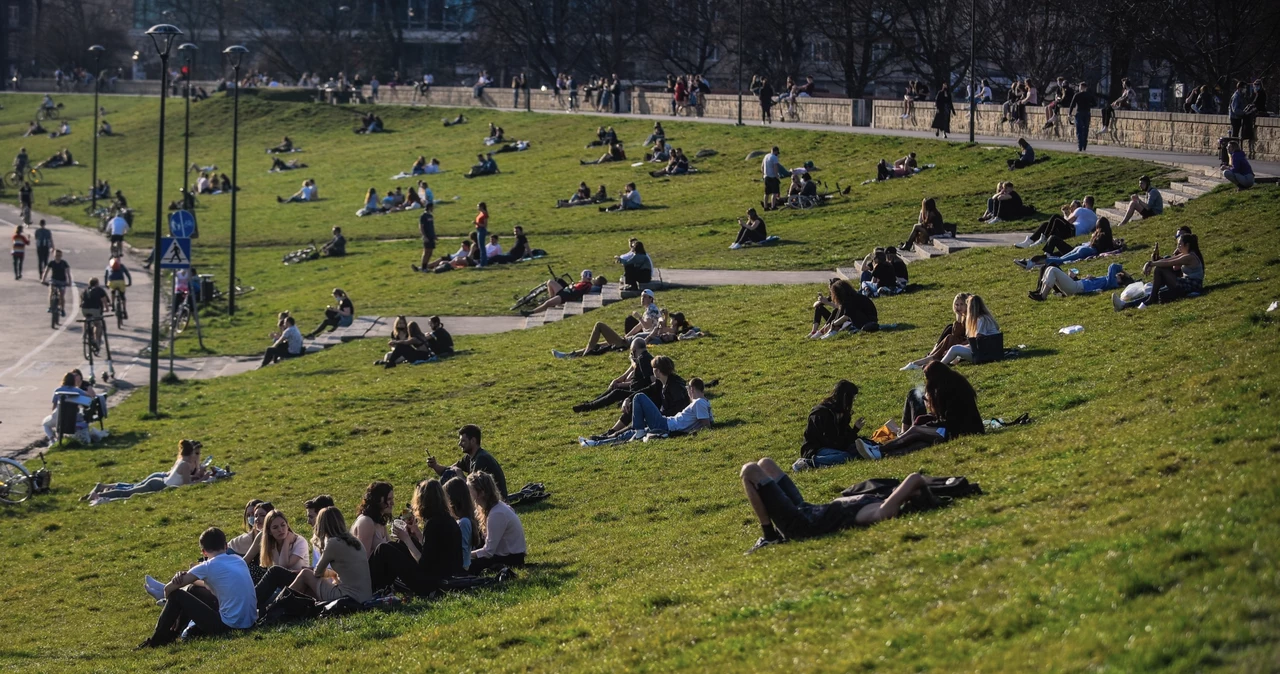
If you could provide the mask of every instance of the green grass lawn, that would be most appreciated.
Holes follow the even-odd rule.
[[[408,269],[419,258],[416,212],[357,218],[365,191],[417,183],[389,180],[421,155],[440,158],[446,172],[428,180],[437,198],[450,202],[436,208],[436,228],[443,237],[469,234],[477,202],[487,201],[491,213],[490,232],[502,235],[509,248],[511,227],[519,223],[559,273],[587,268],[616,276],[612,257],[625,251],[629,236],[641,237],[658,266],[677,268],[788,270],[833,269],[865,256],[871,247],[904,240],[923,197],[937,197],[942,213],[965,231],[1030,229],[1030,221],[983,225],[975,220],[998,181],[1013,178],[1026,199],[1047,213],[1088,192],[1105,205],[1134,191],[1138,174],[1165,175],[1166,168],[1135,162],[1064,154],[1013,175],[1004,168],[1011,151],[909,139],[673,122],[665,124],[673,143],[690,154],[707,147],[718,155],[694,162],[699,174],[659,180],[628,164],[580,167],[577,160],[599,157],[600,148],[584,149],[598,125],[612,123],[636,161],[652,124],[639,120],[474,111],[469,124],[444,129],[439,120],[453,112],[438,109],[378,108],[391,133],[363,137],[350,132],[359,112],[356,108],[265,101],[242,97],[237,276],[259,290],[237,304],[244,311],[231,322],[212,311],[205,344],[218,354],[260,351],[277,311],[289,309],[318,321],[333,286],[346,288],[360,313],[497,315],[547,274],[543,263],[420,277]],[[131,243],[149,249],[154,231],[157,100],[115,96],[102,99],[118,137],[100,139],[101,176],[126,194],[137,213]],[[744,160],[749,152],[778,144],[788,166],[813,161],[829,186],[855,184],[851,196],[814,211],[765,214],[769,229],[783,244],[765,249],[727,250],[737,231],[736,219],[761,198],[759,159]],[[20,138],[40,97],[13,94],[0,112],[0,154],[11,157],[24,143],[34,159],[43,159],[65,145],[87,166],[47,171],[35,203],[46,210],[49,197],[88,189],[92,143],[92,97],[62,96],[74,133],[64,139]],[[230,173],[231,101],[219,96],[192,106],[191,161]],[[202,196],[197,212],[202,232],[194,254],[197,266],[226,286],[229,257],[229,195]],[[590,207],[554,209],[555,200],[569,197],[581,180],[619,195],[626,182],[636,181],[648,208],[638,212],[602,214]],[[497,155],[502,174],[469,181],[461,177],[481,151],[490,119],[506,129],[508,137],[531,140],[530,151]],[[325,242],[333,225],[343,226],[353,256],[341,262],[284,267],[280,256],[312,242]],[[183,106],[171,100],[168,119],[164,204],[177,199],[182,177]],[[912,151],[936,167],[910,179],[863,186],[880,157],[893,159]],[[304,152],[287,156],[307,163],[308,169],[271,175],[264,149],[288,134]],[[321,202],[278,205],[275,196],[289,196],[308,176],[317,180]],[[81,208],[52,209],[56,215],[85,222]],[[443,240],[436,255],[457,250],[457,241]],[[193,353],[194,341],[179,341],[180,352]]]
[[[530,331],[458,339],[462,354],[439,363],[386,370],[369,366],[382,345],[363,340],[243,376],[163,387],[161,420],[145,420],[145,391],[115,408],[104,448],[53,450],[54,492],[21,507],[0,510],[0,668],[28,671],[195,670],[216,659],[220,668],[313,670],[390,671],[1210,671],[1270,671],[1279,658],[1280,416],[1280,320],[1265,307],[1280,296],[1280,192],[1268,187],[1238,194],[1224,189],[1119,232],[1132,246],[1119,260],[1136,272],[1150,247],[1185,223],[1201,235],[1210,289],[1203,297],[1117,315],[1104,296],[1028,301],[1034,276],[1008,263],[1015,250],[972,250],[910,266],[920,291],[877,301],[881,320],[900,329],[823,341],[805,341],[814,286],[692,289],[661,293],[660,304],[687,312],[711,338],[660,347],[682,374],[720,380],[711,398],[718,427],[697,437],[610,448],[580,448],[573,439],[613,423],[606,411],[574,416],[568,408],[596,393],[625,366],[621,356],[556,362],[547,350],[581,346],[593,320],[620,323],[629,302]],[[198,533],[211,524],[234,529],[245,500],[268,497],[297,522],[305,498],[329,492],[349,517],[369,480],[391,480],[401,502],[426,471],[423,450],[451,457],[458,425],[477,422],[512,483],[545,482],[553,498],[522,513],[534,566],[504,589],[140,653],[129,651],[151,630],[158,610],[141,590],[142,574],[164,576],[194,560]],[[719,127],[671,126],[683,146],[722,148],[704,175],[644,195],[669,209],[642,213],[633,222],[541,207],[589,171],[557,173],[576,149],[549,163],[535,133],[587,136],[595,121],[527,115],[504,124],[513,136],[534,138],[535,150],[506,161],[517,174],[486,185],[455,180],[463,201],[513,202],[509,209],[560,267],[602,266],[633,231],[654,242],[660,265],[825,269],[903,231],[920,193],[948,194],[942,212],[967,215],[1001,176],[1004,154],[935,143],[918,145],[938,173],[856,190],[857,199],[813,214],[774,216],[780,236],[808,242],[734,257],[727,249],[732,214],[756,196],[755,166],[740,157],[777,137],[834,175],[865,176],[877,156],[901,151],[900,140],[751,130],[738,142]],[[798,453],[806,411],[843,376],[862,388],[855,411],[875,424],[900,415],[902,397],[921,377],[896,368],[927,351],[961,290],[981,292],[1022,358],[960,369],[976,387],[983,416],[1010,419],[1028,411],[1034,423],[875,463],[860,462],[796,476],[808,499],[820,502],[859,480],[918,471],[974,478],[987,492],[946,509],[741,556],[759,534],[736,475],[741,464],[768,454],[789,465]],[[246,181],[245,229],[255,244],[241,252],[245,280],[259,287],[233,325],[213,331],[221,350],[260,345],[274,309],[319,304],[336,277],[384,311],[481,313],[539,275],[533,267],[423,277],[400,276],[415,247],[373,227],[412,229],[411,215],[356,221],[357,179],[339,205],[325,187],[342,169],[316,173],[333,218],[310,220]],[[89,508],[75,500],[99,480],[132,480],[165,467],[182,437],[199,437],[218,463],[230,462],[239,475],[229,481]],[[1016,177],[1023,194],[1043,208],[1085,188],[1106,200],[1126,192],[1133,171],[1154,169],[1128,162],[1064,156]],[[356,256],[281,272],[277,253],[336,221],[354,228]],[[413,145],[458,149],[394,151],[375,175],[392,174],[419,152],[440,156],[452,169],[479,145],[482,123],[445,142],[436,124],[423,124]],[[334,133],[331,148],[365,155],[363,142],[404,144],[410,130],[368,140]],[[383,116],[394,130],[444,114],[394,109]],[[693,227],[723,231],[715,246],[688,245]],[[208,245],[220,238],[217,205],[203,214]],[[318,166],[324,136],[295,135]],[[272,130],[297,111],[249,121]],[[261,230],[263,222],[302,230],[291,238]],[[340,110],[298,107],[337,125]],[[278,131],[261,130],[244,147],[265,146]],[[1078,263],[1084,273],[1102,273],[1104,261]],[[138,168],[136,193],[145,195],[146,167]],[[628,121],[624,137],[638,136],[644,125]],[[1066,337],[1057,330],[1075,323],[1086,331]],[[804,244],[832,260],[797,254]],[[112,98],[107,108],[144,103]],[[201,249],[216,268],[223,254]]]

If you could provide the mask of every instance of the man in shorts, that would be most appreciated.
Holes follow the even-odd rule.
[[[543,312],[549,309],[560,306],[571,301],[581,301],[583,296],[594,287],[602,286],[604,282],[603,277],[596,279],[590,270],[582,270],[580,277],[580,281],[567,286],[557,279],[551,279],[546,283],[550,298],[531,311],[521,311],[522,315],[526,316]]]
[[[103,279],[108,291],[119,291],[122,299],[122,320],[127,320],[127,313],[125,309],[124,300],[126,292],[126,287],[132,285],[131,275],[120,257],[110,259],[104,273]]]
[[[55,289],[59,294],[62,317],[66,315],[65,306],[66,306],[65,289],[70,286],[73,280],[69,264],[63,258],[62,250],[54,249],[54,259],[47,264],[41,278],[41,283],[46,283]]]
[[[110,243],[113,256],[118,257],[121,255],[124,238],[129,229],[129,225],[122,213],[112,218],[108,223],[108,228],[110,235]]]
[[[816,537],[847,528],[864,527],[897,516],[904,504],[918,495],[931,501],[935,499],[919,473],[912,473],[886,498],[869,495],[837,498],[829,503],[818,505],[805,502],[796,485],[771,458],[766,457],[756,462],[744,464],[741,471],[743,486],[751,507],[761,526],[763,534],[746,554],[782,541]]]
[[[96,351],[102,337],[101,331],[105,329],[105,324],[101,319],[110,306],[107,292],[102,286],[97,277],[91,277],[86,288],[83,292],[81,298],[81,312],[91,333],[92,342]]]
[[[773,146],[770,153],[765,156],[762,163],[762,170],[764,186],[764,195],[763,206],[765,210],[774,210],[780,205],[780,179],[790,174],[780,163],[780,152],[778,146]]]
[[[413,271],[428,271],[437,240],[434,224],[433,205],[432,201],[425,200],[423,211],[420,215],[418,224],[423,248],[421,258],[421,266],[411,265]]]

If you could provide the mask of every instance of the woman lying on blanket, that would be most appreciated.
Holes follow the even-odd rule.
[[[813,325],[809,338],[826,338],[843,330],[873,332],[879,329],[877,309],[871,299],[859,293],[849,281],[837,278],[832,278],[829,285],[830,297],[825,297],[820,294],[813,305],[814,311]]]
[[[1001,329],[982,299],[976,295],[966,295],[963,318],[957,309],[957,326],[963,320],[962,332],[963,342],[958,336],[953,342],[941,355],[937,355],[938,347],[926,357],[909,363],[901,369],[902,371],[922,369],[932,362],[937,361],[947,364],[953,364],[962,359],[972,361],[973,355],[969,343],[975,337],[999,334]],[[960,302],[959,294],[955,301]]]
[[[924,367],[925,384],[923,390],[913,389],[907,394],[901,426],[904,430],[897,438],[878,447],[882,457],[903,454],[965,435],[984,434],[985,427],[976,403],[976,393],[965,377],[944,363],[932,362]]]
[[[207,479],[211,475],[200,463],[202,446],[200,442],[184,439],[179,442],[179,453],[173,466],[168,472],[154,473],[136,483],[98,483],[84,499],[89,501],[123,499],[138,494],[158,492],[170,487],[178,487]]]
[[[915,244],[932,244],[932,237],[948,235],[954,237],[956,233],[955,226],[946,224],[933,198],[926,198],[922,202],[917,224],[913,226],[912,230],[908,238],[899,248],[903,250],[914,250]]]
[[[1083,260],[1114,251],[1119,247],[1113,237],[1109,218],[1102,217],[1098,219],[1096,227],[1090,238],[1089,242],[1072,248],[1056,235],[1050,235],[1044,247],[1045,254],[1026,259],[1017,259],[1014,263],[1027,269],[1034,269],[1041,266],[1058,266],[1062,264]]]
[[[987,201],[986,211],[977,220],[991,224],[997,223],[1003,220],[1013,220],[1034,214],[1034,209],[1025,205],[1021,197],[1015,190],[1012,182],[1005,181],[999,183],[995,193]]]
[[[891,165],[886,160],[881,159],[877,166],[877,176],[876,181],[883,181],[892,178],[896,178],[903,177],[914,174],[917,170],[917,164],[916,153],[910,152],[907,156],[897,160]]]
[[[1120,300],[1119,295],[1113,294],[1113,305],[1117,311],[1144,302],[1151,304],[1166,303],[1188,295],[1202,291],[1205,268],[1203,256],[1198,245],[1198,236],[1188,233],[1179,236],[1177,247],[1173,255],[1160,259],[1158,242],[1153,249],[1152,259],[1143,265],[1143,274],[1155,272],[1151,282],[1151,293],[1149,297],[1126,303]]]

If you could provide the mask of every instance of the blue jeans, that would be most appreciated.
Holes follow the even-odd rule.
[[[668,432],[667,418],[661,412],[655,403],[646,395],[642,393],[634,396],[632,402],[632,429],[636,431],[649,430],[663,433]]]
[[[1051,256],[1046,258],[1046,264],[1056,266],[1064,263],[1073,262],[1092,257],[1098,253],[1095,249],[1087,245],[1080,245],[1065,255],[1060,257],[1055,257]]]
[[[1089,128],[1090,126],[1090,115],[1077,112],[1076,118],[1076,130],[1078,150],[1082,152],[1087,149]]]
[[[488,237],[487,232],[487,227],[477,227],[475,231],[477,235],[477,244],[479,247],[478,266],[482,267],[487,264],[486,246]]]
[[[851,460],[853,456],[847,452],[831,448],[822,448],[812,458],[812,464],[816,467],[827,467],[841,464]]]

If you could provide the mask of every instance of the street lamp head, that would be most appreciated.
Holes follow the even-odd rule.
[[[95,45],[89,46],[88,51],[92,52],[98,55],[105,51],[105,47],[101,45]]]
[[[177,38],[183,35],[183,32],[175,26],[168,24],[158,24],[147,30],[146,33],[152,40],[158,54],[162,60],[167,60],[172,49],[173,45]]]
[[[178,47],[178,51],[183,52],[187,52],[190,57],[189,52],[193,52],[199,49],[197,45],[192,43],[184,43]]]
[[[230,63],[234,68],[239,68],[245,55],[249,53],[248,49],[241,45],[233,45],[224,49],[223,53],[227,56]]]

